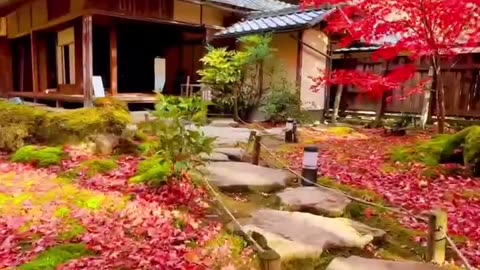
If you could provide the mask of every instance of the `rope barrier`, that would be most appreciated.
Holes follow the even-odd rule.
[[[304,177],[292,168],[281,159],[271,150],[264,144],[260,142],[261,147],[281,165],[285,169],[300,179],[317,187],[323,189],[342,195],[356,202],[367,205],[386,210],[395,213],[410,217],[423,222],[428,223],[428,218],[423,216],[413,214],[407,210],[403,208],[395,208],[382,205],[367,201],[363,199],[352,196],[346,193],[341,191],[312,181]],[[477,268],[472,267],[465,256],[458,248],[452,239],[444,232],[443,233],[445,238],[452,249],[458,256],[468,270],[473,270]],[[269,133],[268,130],[257,124],[256,125],[261,131],[267,135],[275,135]],[[242,123],[248,126],[249,124],[240,119],[239,119]]]

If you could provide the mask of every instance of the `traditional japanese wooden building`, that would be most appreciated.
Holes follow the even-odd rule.
[[[192,84],[198,79],[196,70],[200,68],[199,60],[205,52],[205,43],[213,34],[243,17],[249,11],[272,11],[292,6],[286,3],[275,0],[126,0],[0,0],[0,92],[3,97],[18,97],[37,102],[51,102],[60,105],[68,103],[89,105],[94,97],[94,85],[100,77],[106,93],[130,103],[151,103],[155,101],[153,90],[159,89],[168,94],[179,94],[181,85],[188,76]]]

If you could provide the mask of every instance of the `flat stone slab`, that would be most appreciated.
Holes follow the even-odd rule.
[[[326,270],[440,270],[445,269],[431,264],[420,263],[418,262],[407,262],[409,261],[401,262],[391,261],[376,259],[371,259],[353,256],[346,258],[335,258],[328,266]]]
[[[217,153],[223,154],[227,156],[228,156],[229,159],[236,161],[242,161],[244,154],[245,151],[243,149],[239,148],[215,148],[213,151]]]
[[[253,165],[249,163],[233,162],[213,162],[206,165],[206,169],[209,174],[209,180],[212,184],[225,191],[242,191],[249,190],[263,192],[273,192],[285,188],[286,186],[294,177],[293,175],[286,171]]]
[[[205,161],[210,161],[217,162],[230,161],[229,157],[226,155],[221,153],[215,152],[213,152],[209,155],[205,153],[203,153],[199,156]]]
[[[332,217],[338,217],[343,215],[346,207],[351,201],[351,200],[341,194],[331,191],[314,187],[299,187],[297,188],[289,188],[277,194],[283,204],[291,211],[308,212],[314,214],[324,215]]]
[[[268,246],[274,250],[285,260],[317,257],[320,256],[325,249],[338,247],[363,248],[375,238],[370,234],[356,230],[352,225],[352,221],[344,218],[331,218],[319,216],[307,213],[279,211],[277,210],[264,209],[252,213],[252,218],[242,221],[243,228],[247,233],[256,232],[262,234],[266,239]]]

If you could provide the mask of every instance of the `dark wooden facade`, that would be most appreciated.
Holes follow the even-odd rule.
[[[446,115],[454,117],[480,117],[480,53],[471,53],[458,56],[454,59],[445,60],[442,66],[442,78],[444,83],[445,97]],[[408,81],[403,89],[396,89],[387,95],[392,96],[391,100],[385,103],[384,108],[384,113],[398,113],[421,114],[423,103],[423,94],[418,94],[408,95],[406,90],[416,85],[420,81],[428,76],[429,66],[423,61],[417,65],[418,67],[417,72],[412,80]],[[346,55],[338,55],[334,61],[334,68],[340,69],[347,68],[373,72],[380,74],[393,70],[399,65],[403,64],[406,58],[400,58],[391,63],[377,62],[373,61],[371,57],[371,53],[353,53]],[[347,86],[343,94],[340,107],[340,111],[358,111],[375,112],[378,106],[379,100],[372,100],[355,89],[351,86]],[[332,108],[334,101],[336,87],[332,87],[332,92],[330,96],[330,108]],[[432,114],[435,115],[436,107],[431,105]],[[433,100],[431,104],[435,105],[435,97],[432,95]]]
[[[24,2],[0,19],[6,23],[6,31],[0,31],[0,91],[3,96],[17,96],[36,100],[49,100],[89,104],[92,99],[92,76],[101,75],[108,93],[132,103],[154,102],[153,88],[136,95],[134,87],[118,72],[123,70],[123,74],[133,74],[132,78],[140,83],[146,79],[132,65],[145,66],[146,60],[161,54],[167,61],[167,72],[166,91],[170,92],[178,85],[175,81],[175,72],[182,70],[194,80],[199,66],[198,60],[204,53],[205,40],[222,22],[205,23],[203,5],[192,6],[192,12],[199,13],[192,16],[200,18],[192,21],[184,20],[177,20],[176,12],[183,12],[182,17],[188,16],[189,10],[185,11],[184,3],[179,0],[31,0]],[[225,12],[216,17],[228,19],[233,15]],[[144,56],[144,62],[137,61]],[[120,89],[123,83],[127,89]],[[182,5],[175,10],[177,4]]]

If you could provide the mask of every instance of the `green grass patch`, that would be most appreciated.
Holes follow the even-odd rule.
[[[59,266],[69,261],[80,258],[88,256],[93,255],[93,253],[87,249],[84,244],[66,244],[62,245],[56,246],[45,251],[38,255],[36,259],[28,263],[22,265],[17,269],[22,270],[55,270]]]
[[[32,145],[28,145],[23,147],[19,149],[12,155],[11,159],[13,162],[22,163],[33,164],[39,167],[46,167],[54,165],[59,165],[64,155],[63,149],[59,147],[40,147]]]

